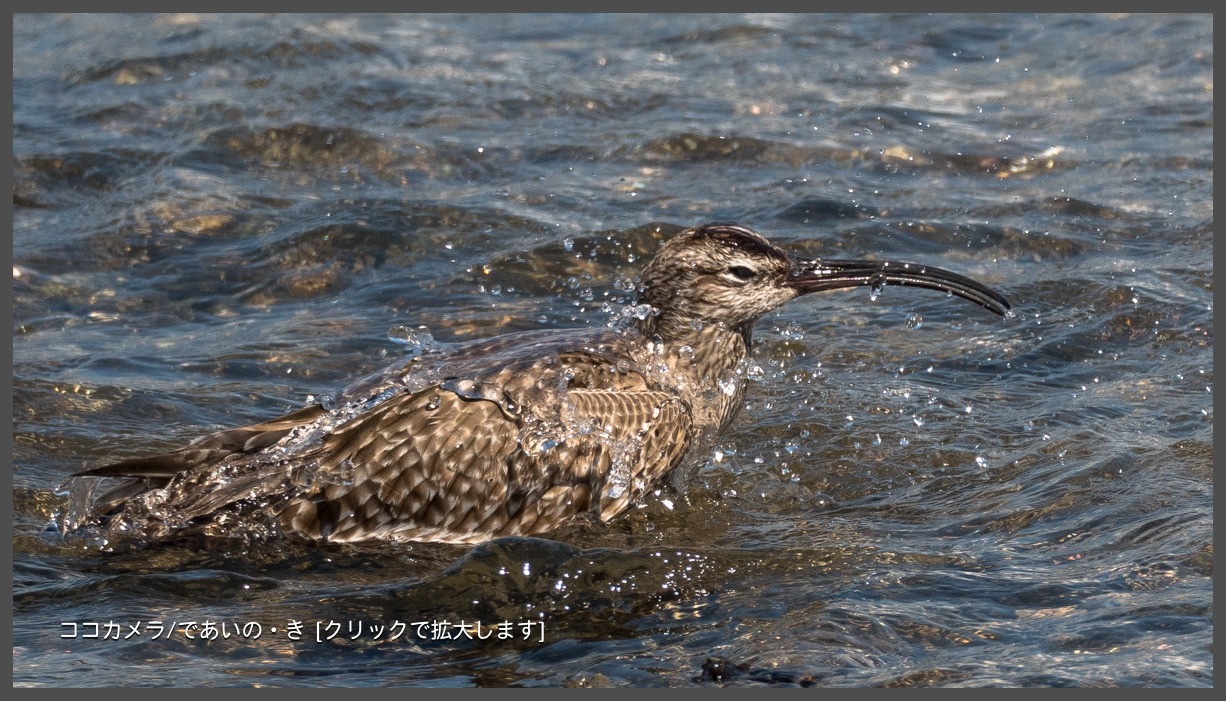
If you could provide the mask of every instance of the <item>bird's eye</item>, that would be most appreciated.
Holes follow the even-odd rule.
[[[756,274],[754,270],[745,266],[733,266],[728,269],[729,273],[738,279],[743,281],[747,281],[753,278]]]

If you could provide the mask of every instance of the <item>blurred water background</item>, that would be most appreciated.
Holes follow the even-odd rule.
[[[13,670],[15,686],[194,685],[327,686],[431,685],[1212,686],[1212,619],[1212,20],[1210,16],[823,15],[453,16],[15,15],[13,38]],[[919,261],[960,271],[1004,291],[1019,313],[1011,321],[924,289],[854,290],[800,299],[759,322],[746,407],[686,491],[664,491],[616,521],[475,548],[417,545],[299,547],[280,543],[128,551],[54,532],[65,502],[56,489],[73,470],[176,446],[204,432],[276,416],[404,356],[406,328],[446,343],[524,329],[603,326],[630,298],[635,274],[667,235],[704,221],[739,221],[799,255]]]

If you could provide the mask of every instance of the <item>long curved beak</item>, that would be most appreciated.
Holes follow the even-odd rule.
[[[886,285],[906,285],[934,289],[962,297],[1005,317],[1012,316],[1011,306],[1003,295],[972,279],[937,267],[908,263],[854,260],[795,260],[787,283],[801,294],[870,285],[876,292]]]

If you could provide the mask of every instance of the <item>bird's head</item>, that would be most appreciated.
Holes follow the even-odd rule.
[[[1007,299],[979,282],[937,267],[884,261],[849,261],[794,258],[755,232],[738,224],[712,223],[685,230],[664,245],[641,275],[639,302],[653,306],[655,315],[649,322],[653,332],[667,335],[700,325],[721,323],[732,329],[747,330],[758,318],[796,297],[813,292],[861,286],[907,285],[937,289],[965,298],[1001,315],[1011,314]]]

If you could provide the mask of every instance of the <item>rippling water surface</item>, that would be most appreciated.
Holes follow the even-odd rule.
[[[18,685],[793,685],[858,686],[1105,685],[1212,686],[1212,25],[1210,16],[16,16],[14,33],[13,456],[14,683]],[[747,405],[686,491],[665,490],[609,524],[568,526],[545,540],[506,540],[479,547],[412,545],[302,547],[277,543],[126,549],[53,531],[66,502],[56,489],[73,470],[175,446],[204,432],[283,414],[405,355],[388,329],[425,326],[442,343],[525,329],[602,326],[627,302],[634,277],[662,240],[683,227],[714,220],[745,223],[799,255],[910,260],[955,269],[1004,291],[1019,314],[1004,322],[968,303],[914,288],[836,292],[796,301],[758,323]]]

